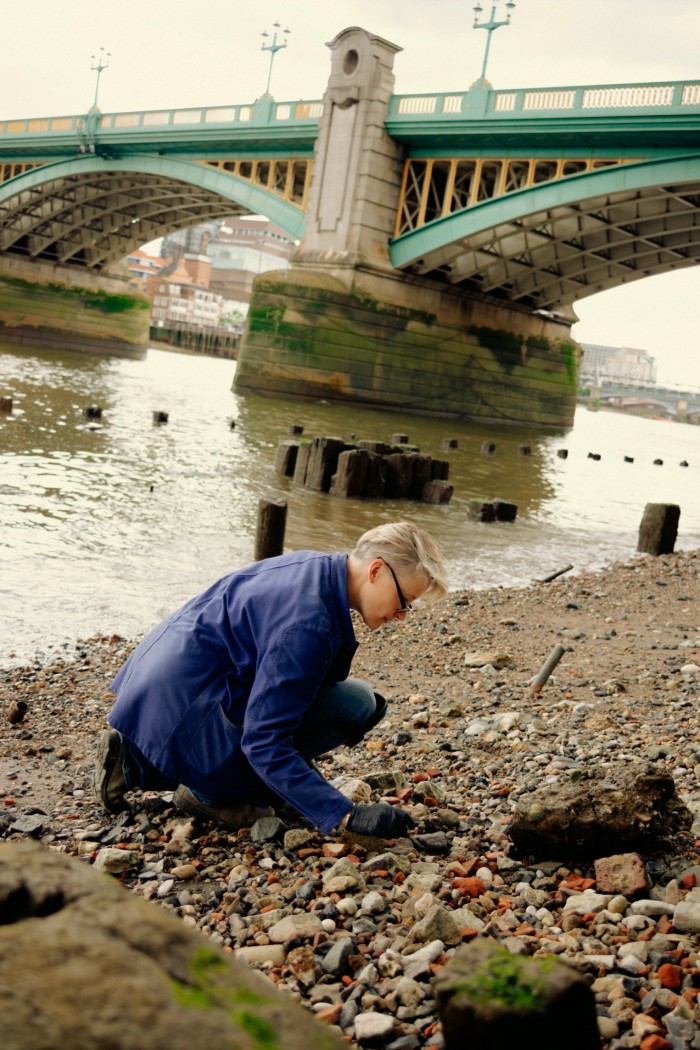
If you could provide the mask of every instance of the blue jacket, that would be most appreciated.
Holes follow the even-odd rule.
[[[351,802],[304,761],[294,746],[293,737],[320,688],[346,679],[357,646],[349,610],[346,555],[301,551],[262,561],[224,577],[157,626],[144,638],[110,685],[117,698],[109,718],[111,724],[131,740],[165,777],[230,805],[246,802],[268,803],[273,792],[298,810],[325,834],[332,830],[351,808]]]

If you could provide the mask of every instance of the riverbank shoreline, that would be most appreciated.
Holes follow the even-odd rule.
[[[248,831],[228,835],[212,825],[193,824],[173,811],[169,795],[134,796],[135,817],[106,818],[90,794],[94,744],[112,705],[109,683],[135,642],[101,634],[79,642],[62,659],[41,657],[4,672],[0,684],[0,788],[3,801],[0,836],[11,841],[31,834],[52,849],[80,856],[90,865],[106,850],[121,849],[131,860],[119,877],[128,888],[181,917],[228,950],[237,951],[352,1040],[356,1010],[375,1011],[393,1019],[383,1047],[402,1037],[414,1048],[442,1047],[429,981],[455,950],[434,932],[441,948],[416,977],[413,933],[423,908],[470,909],[462,938],[487,934],[526,954],[554,952],[587,974],[594,987],[605,1048],[642,1047],[646,1023],[665,1036],[678,1018],[697,1024],[697,936],[677,931],[669,917],[679,900],[694,901],[700,874],[700,823],[656,855],[643,855],[652,886],[646,894],[668,906],[638,924],[624,908],[618,917],[564,914],[564,901],[595,874],[589,857],[519,857],[506,832],[518,799],[543,783],[555,783],[577,770],[600,772],[641,760],[671,774],[683,801],[700,816],[700,728],[697,714],[700,678],[700,550],[655,557],[638,556],[598,572],[583,572],[523,588],[453,592],[439,605],[415,610],[407,622],[370,633],[360,625],[353,675],[369,680],[389,701],[389,715],[362,745],[321,760],[322,772],[339,783],[393,773],[425,839],[360,845],[291,824],[297,838],[254,843]],[[314,943],[318,959],[328,941],[352,936],[355,954],[369,971],[354,969],[348,982],[317,967],[313,981],[296,973],[283,945],[270,943],[267,916],[316,914],[324,923]],[[337,894],[327,890],[322,881],[331,864],[342,856],[356,856],[363,883]],[[533,697],[527,685],[557,644],[567,651],[540,694]],[[477,896],[463,898],[454,880],[461,870],[482,880]],[[670,952],[679,973],[675,992],[664,985],[661,968]],[[28,706],[23,722],[10,724],[8,714],[19,699]],[[418,787],[428,779],[437,801],[421,801]],[[411,996],[397,993],[397,980],[409,971]],[[379,959],[395,952],[393,976]],[[476,654],[492,654],[480,667]]]

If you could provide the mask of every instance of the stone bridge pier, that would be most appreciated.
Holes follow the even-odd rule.
[[[146,296],[131,288],[126,277],[105,273],[91,273],[52,263],[29,260],[7,254],[0,256],[0,342],[52,349],[95,352],[125,357],[142,358],[146,357],[150,320],[150,303]]]
[[[392,268],[388,246],[394,234],[404,168],[404,148],[387,134],[385,123],[394,84],[393,61],[400,47],[356,27],[342,31],[331,43],[331,72],[325,94],[307,210],[306,231],[289,270],[264,274],[256,280],[234,386],[276,396],[348,402],[415,413],[561,428],[571,425],[575,407],[580,349],[569,336],[574,312],[547,317],[498,299],[459,290],[445,283]]]

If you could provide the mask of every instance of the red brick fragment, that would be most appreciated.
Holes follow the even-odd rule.
[[[672,1050],[672,1044],[660,1035],[652,1034],[645,1037],[640,1044],[640,1050]]]
[[[317,1012],[316,1016],[327,1023],[332,1025],[336,1024],[342,1011],[343,1003],[337,1003]]]
[[[657,972],[658,977],[662,985],[666,988],[674,992],[678,992],[681,990],[683,981],[683,971],[680,966],[669,963],[664,963],[659,968]]]
[[[644,863],[639,853],[625,853],[597,859],[594,865],[597,888],[598,892],[603,893],[621,894],[628,898],[634,897],[648,889],[649,881]]]
[[[458,890],[461,896],[468,896],[473,899],[480,896],[486,892],[486,886],[482,879],[474,876],[463,878],[453,878],[452,883],[453,887]]]
[[[339,858],[344,856],[350,851],[346,843],[324,843],[322,847],[323,853],[327,856],[333,858]]]
[[[463,942],[467,942],[473,939],[478,936],[479,931],[477,929],[470,927],[461,927],[459,931]]]

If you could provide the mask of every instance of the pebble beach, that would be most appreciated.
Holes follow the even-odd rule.
[[[98,635],[2,671],[0,680],[0,838],[11,841],[30,837],[106,872],[258,970],[344,1036],[349,1045],[404,1050],[444,1046],[432,982],[463,943],[490,936],[517,955],[556,955],[587,977],[595,999],[603,1048],[700,1049],[700,723],[700,550],[655,557],[639,556],[596,573],[571,573],[526,588],[452,592],[437,606],[416,607],[406,623],[371,633],[357,622],[360,647],[351,671],[389,699],[389,715],[362,744],[320,758],[322,773],[358,802],[389,798],[407,809],[418,823],[410,838],[387,842],[341,834],[324,837],[286,811],[235,834],[177,813],[168,794],[133,794],[129,810],[112,819],[101,811],[90,789],[95,742],[112,704],[109,683],[138,640]],[[507,834],[518,801],[538,787],[640,761],[670,774],[693,819],[692,827],[642,854],[625,893],[601,888],[594,861],[555,850],[544,856],[523,856]],[[535,694],[529,684],[557,645],[566,651],[546,683]],[[24,717],[10,721],[18,701]]]

